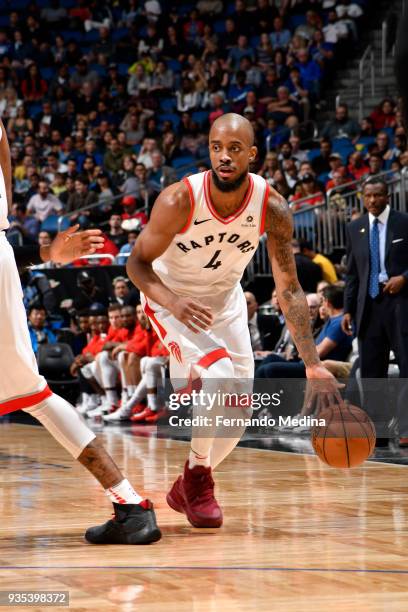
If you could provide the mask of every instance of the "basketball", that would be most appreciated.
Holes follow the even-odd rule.
[[[376,438],[374,424],[366,413],[358,407],[348,404],[341,406],[336,405],[327,407],[319,414],[319,419],[325,419],[325,426],[315,426],[312,430],[312,442],[314,450],[321,460],[328,465],[335,468],[350,468],[359,466],[370,457],[374,449]]]

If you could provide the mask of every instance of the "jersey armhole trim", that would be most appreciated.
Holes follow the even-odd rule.
[[[182,234],[186,232],[190,226],[194,212],[195,206],[195,202],[193,190],[188,178],[183,178],[182,181],[187,187],[188,188],[190,203],[190,210],[188,218],[186,223],[183,227],[178,233],[178,234]]]
[[[265,191],[262,204],[261,214],[260,231],[260,235],[264,235],[263,234],[265,230],[265,222],[266,218],[267,206],[268,201],[270,192],[270,188],[269,184],[265,181]]]

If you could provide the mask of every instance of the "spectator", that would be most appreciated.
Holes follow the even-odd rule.
[[[347,169],[349,174],[357,180],[359,180],[365,176],[368,172],[368,168],[365,163],[363,155],[359,152],[353,152],[349,157],[349,163]]]
[[[74,185],[74,192],[68,196],[65,212],[69,214],[70,212],[70,221],[78,221],[82,227],[86,227],[89,223],[89,216],[92,214],[91,211],[83,211],[79,214],[76,212],[97,202],[98,198],[95,192],[89,190],[89,183],[87,177],[79,175],[75,180]]]
[[[270,35],[270,38],[273,49],[283,49],[287,48],[291,40],[291,35],[290,30],[284,29],[284,25],[283,20],[280,16],[274,18],[273,25],[273,31]]]
[[[359,126],[354,120],[349,118],[348,113],[348,107],[344,104],[340,104],[336,109],[334,120],[327,123],[323,130],[322,134],[323,136],[332,140],[338,138],[348,138],[355,139],[359,134]]]
[[[326,257],[320,253],[319,253],[313,248],[313,244],[309,241],[303,240],[299,241],[300,248],[300,252],[307,257],[316,264],[319,265],[322,271],[323,280],[327,281],[330,284],[334,284],[338,280],[335,268],[332,262]]]
[[[295,260],[299,282],[304,291],[308,293],[315,293],[319,282],[322,278],[322,272],[320,266],[301,253],[300,245],[297,240],[292,240],[292,249]]]
[[[396,124],[395,104],[391,99],[387,98],[381,102],[381,104],[371,113],[370,117],[373,121],[375,130],[381,130],[385,128],[394,128]]]
[[[128,82],[127,87],[127,92],[130,96],[139,97],[145,95],[151,87],[151,78],[146,72],[143,64],[140,63],[135,66],[134,72],[131,75]]]
[[[40,345],[49,344],[55,344],[57,341],[56,337],[46,321],[46,310],[42,306],[34,305],[29,308],[28,315],[28,327],[33,351],[37,356]]]
[[[297,56],[298,62],[294,65],[298,68],[304,89],[308,91],[316,98],[318,98],[320,94],[320,83],[322,72],[319,64],[310,58],[309,51],[305,49],[298,50]],[[301,97],[305,97],[304,93]]]
[[[122,220],[136,220],[140,223],[142,228],[147,222],[147,218],[146,213],[142,211],[142,208],[138,201],[136,197],[128,195],[122,198],[122,204],[125,212],[121,214]]]
[[[63,210],[63,206],[59,199],[50,193],[49,184],[44,180],[40,180],[37,193],[31,196],[27,206],[27,213],[33,215],[38,221],[43,222],[50,214],[58,214]]]
[[[115,176],[121,169],[123,161],[124,156],[124,152],[116,138],[111,140],[109,147],[109,150],[105,153],[103,162],[105,170],[110,173]]]
[[[368,165],[369,169],[366,175],[367,179],[373,177],[379,174],[383,171],[383,159],[380,153],[372,153],[369,157]]]
[[[107,307],[108,303],[107,297],[102,289],[96,285],[95,278],[85,270],[78,273],[77,278],[77,292],[75,292],[72,304],[77,314],[81,314],[85,311],[89,311],[92,305],[98,304]]]
[[[127,241],[126,232],[121,228],[122,220],[121,214],[116,213],[112,213],[109,219],[109,230],[107,234],[108,238],[114,243],[119,250]]]
[[[295,194],[290,199],[291,206],[293,210],[297,210],[301,207],[308,207],[324,203],[324,195],[313,174],[306,173],[300,179],[300,173],[299,176],[300,180],[296,186]]]
[[[22,81],[21,88],[22,92],[25,102],[34,102],[39,100],[43,98],[48,88],[45,80],[41,78],[40,73],[38,67],[34,62],[28,68],[26,72],[26,78]]]
[[[181,90],[176,92],[177,106],[177,110],[180,112],[187,112],[195,109],[199,106],[200,100],[200,95],[196,88],[195,82],[191,79],[185,77],[182,81]]]
[[[117,263],[120,265],[126,265],[128,256],[131,252],[138,236],[140,232],[136,231],[129,231],[127,235],[127,243],[121,248],[118,256],[117,257]],[[141,223],[140,226],[141,228]]]
[[[248,45],[248,39],[246,35],[240,34],[237,41],[237,45],[231,48],[229,52],[227,61],[232,70],[237,70],[243,57],[247,57],[254,63],[256,59],[254,49]]]

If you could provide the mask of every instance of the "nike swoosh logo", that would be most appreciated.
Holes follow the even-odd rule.
[[[198,225],[209,221],[212,219],[204,219],[206,220],[202,220],[200,221],[196,220],[194,221],[194,225]]]

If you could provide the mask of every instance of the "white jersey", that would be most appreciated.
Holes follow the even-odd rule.
[[[210,170],[183,179],[189,190],[191,209],[187,223],[180,233],[175,236],[172,242],[163,254],[153,262],[153,268],[165,285],[179,295],[202,298],[206,297],[205,302],[220,307],[230,293],[240,281],[246,267],[252,258],[257,248],[260,236],[263,232],[269,188],[263,177],[249,173],[249,186],[241,205],[234,214],[224,219],[217,212],[210,196]]]
[[[6,191],[4,177],[0,163],[0,231],[7,229],[9,227],[8,218],[8,207]],[[2,137],[2,131],[0,128],[0,141]]]

